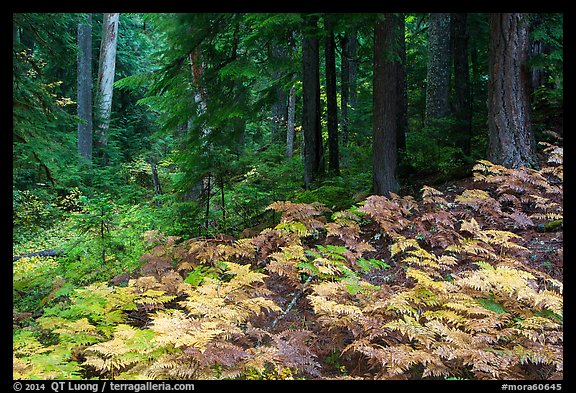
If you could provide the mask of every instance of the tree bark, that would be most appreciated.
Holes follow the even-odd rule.
[[[342,52],[341,61],[341,126],[342,144],[345,146],[348,142],[348,111],[350,84],[350,60],[348,57],[348,49],[349,35],[343,35],[341,41],[341,54]]]
[[[77,132],[77,146],[79,155],[88,162],[92,162],[92,137],[93,133],[92,110],[92,14],[87,14],[85,22],[81,21],[78,25],[77,37],[78,43],[77,66],[77,114],[81,121],[78,125]]]
[[[470,155],[471,146],[472,116],[470,82],[468,55],[467,13],[452,13],[453,39],[454,84],[455,94],[456,130],[458,134],[457,140],[457,144],[463,151],[465,155]]]
[[[373,193],[380,195],[389,196],[391,192],[397,192],[400,187],[396,176],[397,160],[397,145],[399,97],[397,66],[400,56],[400,28],[401,24],[398,16],[389,13],[384,15],[384,20],[376,20],[374,30],[374,69],[373,92]]]
[[[429,16],[427,77],[425,125],[429,126],[433,124],[435,120],[448,116],[450,111],[449,104],[449,94],[450,60],[449,54],[450,48],[450,13],[430,13]]]
[[[273,90],[275,97],[271,110],[271,119],[272,141],[275,143],[280,143],[286,139],[285,135],[287,124],[287,96],[286,92],[279,84],[281,73],[276,71],[271,74],[274,79],[275,86]],[[278,61],[284,60],[286,56],[285,50],[277,44],[275,44],[272,49],[272,58]]]
[[[347,52],[349,60],[349,107],[353,113],[358,107],[357,83],[358,73],[358,45],[357,31],[355,30],[349,34],[348,39],[347,47],[348,51]]]
[[[319,44],[317,36],[318,32],[317,23],[317,17],[313,16],[307,16],[305,23],[305,31],[303,35],[302,48],[302,59],[303,63],[302,82],[303,96],[302,125],[304,140],[304,181],[306,188],[309,188],[312,182],[322,174],[324,168],[323,149],[320,118],[320,91],[319,68]]]
[[[207,93],[203,81],[203,75],[204,71],[201,56],[201,50],[200,46],[196,46],[189,56],[193,83],[195,87],[194,98],[196,105],[197,116],[201,117],[208,111],[207,98]],[[205,219],[207,224],[209,215],[209,207],[211,188],[211,179],[212,174],[208,173],[189,191],[190,197],[196,200],[206,197],[206,215]],[[204,123],[199,125],[201,132],[201,141],[206,149],[213,150],[212,144],[208,142],[208,138],[213,130],[206,124]],[[191,120],[189,118],[188,122],[190,127]]]
[[[295,90],[294,86],[292,86],[289,92],[288,107],[287,130],[287,157],[292,159],[294,147],[295,133],[295,103],[296,99]]]
[[[335,51],[335,42],[332,24],[328,15],[324,17],[325,38],[324,42],[325,56],[326,95],[327,105],[327,118],[328,140],[329,170],[332,174],[339,175],[339,158],[338,123],[337,89],[336,76]]]
[[[495,13],[490,15],[490,31],[488,57],[489,61],[488,90],[488,121],[489,143],[488,159],[494,163],[510,168],[516,168],[522,165],[532,167],[537,165],[534,134],[531,125],[529,90],[530,74],[526,63],[528,56],[529,47],[528,26],[525,14],[517,13]]]
[[[149,162],[151,167],[152,179],[153,184],[155,193],[155,195],[160,195],[163,193],[162,190],[161,183],[160,183],[157,169],[155,159],[151,157]]]
[[[406,147],[406,135],[408,127],[408,112],[407,89],[406,70],[405,66],[406,62],[406,50],[405,29],[404,14],[398,15],[399,31],[399,40],[400,61],[395,63],[398,82],[397,87],[399,89],[398,96],[398,121],[397,144],[397,151],[405,151]]]
[[[96,141],[100,151],[99,153],[102,158],[104,166],[108,163],[108,159],[106,155],[105,150],[108,144],[108,132],[112,106],[114,75],[115,71],[118,27],[119,19],[119,13],[105,13],[102,28],[102,40],[100,50],[97,101],[97,137]]]

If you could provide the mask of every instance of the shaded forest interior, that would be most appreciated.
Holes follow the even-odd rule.
[[[102,198],[123,206],[148,201],[142,208],[155,216],[157,228],[184,237],[224,233],[235,235],[263,221],[262,211],[273,200],[318,201],[331,207],[346,208],[372,193],[385,195],[390,191],[413,195],[421,186],[469,176],[475,160],[487,159],[510,166],[527,165],[537,168],[536,141],[556,142],[550,131],[562,136],[562,14],[526,14],[504,26],[497,23],[493,14],[331,14],[123,14],[14,14],[14,203],[36,196],[53,208],[76,192],[95,203]],[[515,53],[497,53],[497,31],[516,29]],[[492,88],[501,77],[503,90],[518,98],[513,101]],[[497,75],[490,67],[500,61],[497,69],[509,70],[509,75]],[[519,135],[500,136],[506,126]],[[508,119],[495,116],[509,106]]]

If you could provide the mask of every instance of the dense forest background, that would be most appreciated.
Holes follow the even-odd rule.
[[[510,240],[523,229],[556,234],[561,230],[563,107],[563,15],[558,13],[510,14],[462,13],[348,14],[172,13],[17,13],[13,15],[13,290],[15,375],[25,378],[120,377],[279,377],[390,376],[483,378],[537,375],[526,363],[546,364],[548,372],[537,376],[552,378],[562,374],[558,353],[542,355],[515,353],[519,360],[482,369],[465,356],[459,366],[435,363],[412,347],[414,362],[399,366],[382,360],[379,347],[399,344],[396,338],[375,342],[372,322],[362,320],[362,328],[336,321],[320,306],[341,301],[340,316],[352,316],[366,299],[345,303],[344,298],[364,293],[359,279],[370,281],[370,271],[390,268],[392,258],[412,249],[411,257],[447,268],[449,260],[423,253],[425,245],[459,253],[460,265],[467,259],[458,229],[487,244],[476,243],[472,262],[503,261],[504,250],[515,250]],[[175,282],[184,282],[204,294],[218,300],[216,285],[231,286],[235,276],[246,298],[222,297],[221,302],[261,299],[265,291],[255,290],[265,275],[288,278],[289,284],[265,284],[275,295],[239,308],[226,327],[204,326],[205,335],[184,344],[167,338],[158,349],[146,348],[144,342],[165,333],[172,317],[185,324],[200,307],[194,293],[175,289]],[[303,345],[314,328],[274,334],[296,302],[338,331],[350,332],[322,356]],[[550,299],[538,298],[530,323],[541,331],[561,329],[561,309]],[[433,292],[447,294],[455,290],[430,284],[435,274],[403,268],[398,284],[425,298],[414,281]],[[547,297],[562,283],[561,272],[547,250],[548,259],[531,274],[546,283]],[[292,356],[239,353],[249,339],[292,347]],[[500,316],[518,308],[471,284],[485,309]],[[448,214],[453,207],[482,214],[485,220],[471,215],[415,216],[415,198]],[[328,295],[329,283],[341,283],[340,279],[353,280],[353,289],[339,300]],[[425,332],[398,325],[388,327],[430,347]],[[269,330],[257,324],[262,309],[271,314]],[[168,357],[173,361],[146,370],[142,364]],[[453,232],[440,240],[441,229],[417,226],[424,221]],[[543,337],[521,331],[520,336],[544,344]],[[148,274],[155,274],[157,286],[138,281]],[[486,183],[485,191],[472,190],[473,178]],[[455,285],[449,273],[442,272],[443,285]],[[213,343],[225,331],[236,338]],[[179,361],[194,363],[196,368],[178,369]],[[138,298],[124,289],[140,285]],[[410,314],[396,304],[390,308],[405,316]],[[353,368],[364,356],[369,366]],[[126,345],[122,356],[110,348]],[[243,271],[247,259],[256,271]],[[175,270],[180,278],[161,278]],[[202,358],[192,347],[213,355]],[[155,332],[145,329],[155,317]],[[447,203],[447,192],[460,193]],[[412,230],[412,243],[401,230]],[[289,233],[281,242],[275,231]],[[422,301],[426,308],[444,304]],[[452,328],[465,324],[452,318]],[[178,358],[178,348],[191,358]],[[341,243],[323,242],[338,236]],[[531,279],[518,272],[519,281]],[[390,242],[376,246],[381,237]]]

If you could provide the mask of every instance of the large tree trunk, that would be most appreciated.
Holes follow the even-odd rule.
[[[302,44],[302,53],[303,69],[302,84],[303,96],[302,125],[304,140],[304,182],[307,189],[315,179],[322,174],[324,168],[323,149],[320,118],[320,92],[319,69],[319,44],[317,36],[317,17],[313,16],[309,16],[306,21]]]
[[[388,13],[383,20],[375,21],[374,38],[374,69],[373,92],[373,193],[380,195],[389,196],[389,192],[398,192],[399,184],[396,176],[397,160],[397,141],[399,110],[398,104],[400,91],[397,70],[397,64],[400,56],[400,32],[401,24],[398,16]]]
[[[529,92],[529,70],[526,63],[529,47],[528,27],[526,16],[520,13],[495,13],[490,15],[490,31],[488,56],[489,60],[488,91],[488,120],[489,144],[488,159],[493,162],[511,168],[515,168],[522,165],[529,166],[537,165],[534,136],[531,124]]]
[[[458,134],[457,139],[457,145],[462,148],[464,154],[470,155],[471,144],[472,118],[470,82],[468,56],[468,44],[467,13],[452,13],[453,39],[454,82],[455,98],[456,125]]]
[[[327,107],[328,150],[329,160],[329,171],[333,174],[339,174],[339,152],[338,129],[338,116],[337,93],[335,53],[335,44],[333,28],[329,16],[325,16],[324,23],[326,37],[324,42],[325,52],[326,93]]]
[[[96,141],[100,151],[99,153],[103,160],[103,164],[107,164],[108,160],[106,156],[105,149],[108,144],[108,132],[112,105],[114,77],[115,73],[116,55],[117,41],[119,17],[119,13],[105,13],[102,28],[102,40],[100,49],[98,86],[97,99],[97,137]]]
[[[450,52],[450,13],[429,13],[427,78],[425,125],[432,125],[435,120],[448,116],[450,111],[449,104]]]
[[[86,21],[81,21],[78,25],[77,37],[78,43],[77,66],[77,114],[81,121],[78,125],[77,134],[78,138],[77,145],[79,155],[88,162],[92,162],[92,141],[93,127],[92,116],[92,14],[87,14]]]

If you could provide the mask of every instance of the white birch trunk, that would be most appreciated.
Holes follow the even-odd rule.
[[[108,143],[108,131],[112,105],[113,89],[116,59],[117,37],[118,31],[119,13],[105,13],[102,28],[102,41],[100,51],[99,71],[97,101],[98,129],[97,142],[100,147],[105,147]]]

